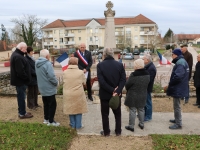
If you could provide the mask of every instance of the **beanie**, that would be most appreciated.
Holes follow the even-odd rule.
[[[135,69],[140,69],[144,68],[144,61],[142,59],[138,59],[134,61],[133,66]]]
[[[172,53],[178,56],[182,55],[182,53],[180,49],[174,49]]]

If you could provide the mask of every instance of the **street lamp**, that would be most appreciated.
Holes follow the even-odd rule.
[[[149,31],[147,31],[147,50],[148,48],[148,35]]]

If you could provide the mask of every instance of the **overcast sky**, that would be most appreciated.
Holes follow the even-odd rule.
[[[132,16],[136,16],[140,14],[145,16],[153,21],[159,26],[159,31],[163,37],[169,28],[176,34],[184,33],[187,34],[200,34],[200,4],[199,0],[112,0],[114,5],[113,10],[115,10],[115,17]],[[99,18],[103,18],[106,7],[107,0],[31,0],[0,0],[0,24],[4,24],[7,30],[15,25],[11,21],[10,23],[11,18],[18,18],[24,14],[35,15],[39,18],[48,19],[48,24],[58,19],[68,20],[73,19]]]

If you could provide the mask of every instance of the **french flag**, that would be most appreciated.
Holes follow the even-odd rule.
[[[55,60],[60,63],[62,67],[62,69],[63,71],[67,69],[68,68],[68,64],[69,58],[67,53],[66,52],[64,53]]]
[[[172,63],[170,62],[163,56],[157,51],[157,53],[159,57],[160,61],[159,61],[161,65],[168,65]]]

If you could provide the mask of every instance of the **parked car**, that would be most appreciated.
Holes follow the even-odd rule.
[[[100,53],[98,51],[100,50],[97,49],[92,51],[92,55],[98,55]]]
[[[151,54],[151,50],[150,49],[146,49],[145,48],[144,53]]]
[[[129,60],[130,60],[134,59],[133,55],[131,54],[133,53],[126,53],[124,57],[124,59]]]
[[[125,49],[121,52],[120,53],[121,55],[125,55],[125,54],[129,52],[127,51],[129,50]]]
[[[139,55],[140,53],[139,49],[134,49],[133,51],[133,55]]]
[[[139,56],[140,59],[143,59],[144,55],[144,53],[140,53]]]
[[[102,53],[99,53],[98,57],[96,58],[101,59],[102,59]]]

